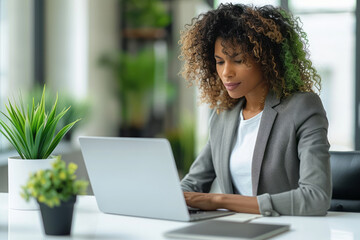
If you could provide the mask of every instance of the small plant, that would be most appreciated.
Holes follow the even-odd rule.
[[[9,115],[1,112],[8,120],[9,124],[0,119],[0,124],[4,130],[0,129],[0,131],[14,147],[22,159],[47,159],[64,136],[80,119],[66,125],[55,135],[57,126],[61,118],[66,114],[70,107],[69,108],[65,108],[58,114],[56,114],[58,101],[58,95],[56,98],[54,105],[53,105],[49,114],[45,111],[45,87],[44,85],[42,96],[40,102],[36,105],[33,97],[31,108],[28,104],[26,109],[20,95],[20,104],[18,105],[9,101],[9,106],[5,106]]]
[[[21,195],[27,202],[31,198],[35,198],[38,202],[43,203],[50,207],[59,206],[61,202],[65,202],[73,196],[86,194],[86,190],[88,185],[88,181],[80,180],[76,180],[75,172],[77,169],[77,165],[74,163],[69,163],[66,167],[66,164],[59,155],[52,164],[52,169],[40,170],[31,174],[25,186],[22,186],[23,191],[22,191]]]

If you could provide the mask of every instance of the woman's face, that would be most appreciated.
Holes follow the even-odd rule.
[[[223,39],[218,38],[215,43],[215,51],[214,55],[216,62],[216,69],[218,74],[224,85],[227,90],[228,94],[233,98],[240,98],[244,96],[247,98],[247,96],[256,95],[261,95],[263,91],[263,83],[265,83],[261,69],[259,64],[252,60],[248,58],[245,64],[244,57],[241,53],[240,48],[234,50],[235,54],[230,54],[228,55],[224,54],[224,48],[222,45]],[[228,50],[232,50],[231,46]]]

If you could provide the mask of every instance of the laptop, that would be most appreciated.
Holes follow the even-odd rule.
[[[171,147],[167,139],[157,138],[134,138],[112,137],[79,137],[80,144],[85,164],[97,203],[100,210],[105,213],[141,217],[181,221],[193,221],[229,215],[235,213],[225,210],[211,211],[189,210],[184,198],[176,166]]]

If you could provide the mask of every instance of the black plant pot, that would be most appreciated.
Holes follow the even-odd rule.
[[[44,228],[45,234],[50,235],[70,235],[71,231],[72,221],[73,215],[74,205],[76,201],[76,196],[72,196],[69,200],[65,202],[61,202],[60,206],[54,206],[52,209],[45,204],[39,202],[40,209]]]

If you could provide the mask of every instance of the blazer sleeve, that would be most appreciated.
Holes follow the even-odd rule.
[[[212,152],[211,145],[210,136],[208,141],[204,148],[192,164],[188,174],[182,179],[181,183],[181,187],[183,191],[188,192],[201,192],[206,193],[210,191],[211,187],[216,175],[213,164]],[[211,111],[209,120],[208,125],[210,125],[213,118],[215,114],[214,110]],[[211,135],[211,130],[209,134]]]
[[[209,192],[213,181],[215,178],[215,173],[212,160],[211,152],[210,139],[192,165],[188,174],[182,179],[181,184],[182,190],[186,192]]]
[[[327,136],[328,123],[325,112],[320,99],[316,94],[306,94],[306,97],[299,99],[294,99],[295,102],[293,119],[296,131],[298,157],[300,161],[298,188],[296,189],[276,194],[263,194],[258,196],[258,201],[261,213],[266,216],[289,215],[326,215],[328,209],[330,205],[332,190],[330,162],[329,147]]]

